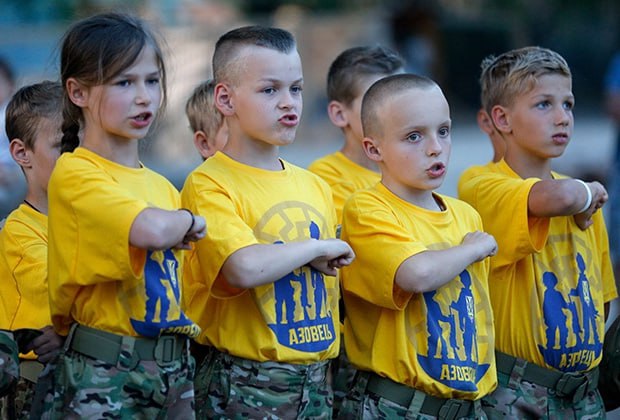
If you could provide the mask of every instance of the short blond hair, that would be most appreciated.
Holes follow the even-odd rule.
[[[363,97],[361,109],[361,115],[362,127],[364,136],[374,138],[382,136],[384,127],[379,115],[379,111],[385,107],[386,102],[396,97],[402,92],[413,89],[429,89],[439,87],[432,79],[420,75],[404,73],[388,76],[375,82],[367,91]]]
[[[196,87],[187,101],[185,109],[188,120],[191,128],[194,133],[200,130],[204,132],[209,139],[215,136],[223,123],[223,116],[219,110],[215,107],[214,96],[215,81],[212,79],[203,82]]]
[[[511,50],[496,57],[490,56],[484,59],[481,64],[481,74],[480,78],[482,107],[490,114],[493,107],[497,105],[510,106],[515,98],[519,95],[528,92],[534,88],[538,79],[542,76],[550,74],[558,74],[572,79],[570,68],[564,58],[556,52],[545,48],[534,46],[529,46],[523,48]]]

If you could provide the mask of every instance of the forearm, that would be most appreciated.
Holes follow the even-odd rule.
[[[413,293],[422,293],[437,289],[449,282],[457,276],[470,265],[474,262],[480,260],[479,252],[474,246],[464,244],[443,250],[427,251],[414,255],[405,260],[398,269],[395,278],[396,283],[405,291]]]
[[[229,256],[222,267],[221,271],[228,283],[235,287],[242,288],[250,288],[274,282],[300,267],[307,264],[322,255],[322,241],[316,240],[306,240],[306,241],[278,244],[256,244],[240,249]]]
[[[171,211],[155,208],[147,208],[138,214],[133,223],[130,230],[129,241],[132,246],[139,248],[160,250],[169,249],[182,242],[184,237],[192,223],[192,216],[188,211],[180,210]]]
[[[572,179],[563,179],[561,180],[544,180],[534,184],[530,191],[528,199],[528,210],[530,215],[536,217],[544,217],[569,216],[577,214],[583,211],[584,207],[588,202],[592,203],[594,191],[592,189],[594,183],[584,185],[582,182]]]

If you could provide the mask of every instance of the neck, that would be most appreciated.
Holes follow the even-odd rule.
[[[106,159],[127,167],[138,168],[140,167],[138,152],[138,140],[116,139],[109,139],[105,141],[91,141],[85,136],[82,146],[83,147],[93,152]]]
[[[386,184],[386,180],[382,180],[383,185],[393,193],[405,201],[419,207],[433,211],[439,211],[443,210],[443,205],[440,200],[436,200],[432,190],[421,190],[406,188],[399,185],[391,185],[388,181]]]
[[[228,142],[222,151],[233,159],[246,165],[262,169],[276,171],[284,170],[282,164],[279,158],[279,147],[277,146],[258,141],[250,140],[243,141],[239,140],[236,141],[229,138]]]
[[[347,141],[343,147],[340,152],[349,159],[359,165],[373,171],[378,172],[379,170],[377,165],[373,160],[369,159],[364,150],[357,144]]]
[[[507,150],[504,159],[514,172],[524,179],[529,178],[552,179],[551,172],[551,160],[515,152]]]
[[[49,214],[48,213],[47,197],[47,193],[43,191],[38,192],[29,190],[26,195],[25,200],[24,198],[24,203],[35,210],[45,215]]]

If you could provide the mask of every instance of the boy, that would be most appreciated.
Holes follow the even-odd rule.
[[[346,243],[335,238],[335,213],[329,186],[316,176],[278,158],[279,147],[293,142],[301,114],[303,77],[300,58],[292,34],[281,29],[252,26],[235,29],[223,35],[216,44],[213,60],[216,108],[223,114],[229,129],[229,139],[222,152],[218,152],[189,175],[182,192],[182,203],[196,213],[209,213],[210,233],[187,257],[185,275],[189,316],[199,324],[204,333],[196,340],[201,344],[212,346],[213,350],[200,366],[196,378],[196,409],[198,418],[231,417],[327,418],[331,416],[332,393],[326,380],[328,361],[337,356],[339,348],[338,291],[336,268],[349,264],[355,255]]]
[[[375,185],[380,179],[375,163],[366,156],[362,147],[363,136],[360,117],[361,102],[364,94],[373,83],[383,77],[403,71],[404,61],[397,53],[383,46],[361,46],[348,49],[341,53],[330,66],[327,77],[328,115],[332,123],[343,131],[345,142],[340,151],[321,158],[310,164],[308,169],[322,178],[331,186],[339,223],[342,217],[342,210],[345,202],[353,192]]]
[[[381,182],[372,188],[354,193],[344,207],[342,238],[350,243],[357,256],[356,260],[341,272],[346,313],[345,343],[350,362],[359,369],[352,389],[346,397],[340,412],[342,418],[417,418],[427,416],[446,418],[472,418],[481,416],[480,399],[496,386],[493,346],[493,320],[487,289],[488,257],[496,253],[496,244],[493,237],[483,232],[479,215],[467,203],[435,193],[445,178],[451,147],[451,123],[449,106],[439,86],[428,78],[410,74],[388,76],[376,82],[365,95],[362,103],[363,146],[368,157],[378,164],[382,175]]]
[[[190,97],[187,101],[185,110],[193,135],[194,145],[204,160],[214,155],[217,151],[222,150],[227,141],[228,135],[228,130],[222,115],[215,107],[213,99],[215,83],[213,79],[209,79],[196,87]]]
[[[5,280],[0,294],[7,312],[8,322],[7,328],[13,330],[23,328],[40,329],[43,333],[31,342],[29,349],[35,352],[21,355],[20,376],[16,389],[3,404],[3,414],[7,415],[13,408],[19,417],[28,416],[35,386],[39,375],[45,364],[53,359],[62,344],[62,340],[54,331],[51,325],[47,285],[47,186],[50,175],[60,152],[62,95],[62,87],[57,83],[47,81],[24,87],[17,91],[7,106],[6,119],[6,131],[10,142],[9,149],[14,160],[21,167],[27,182],[27,193],[24,202],[7,217],[4,227],[0,231],[0,278]]]
[[[481,80],[483,105],[507,144],[504,159],[459,180],[459,196],[478,209],[487,230],[499,240],[499,254],[491,259],[490,290],[497,334],[496,351],[499,384],[497,390],[485,400],[485,410],[490,417],[581,418],[585,416],[598,418],[605,417],[596,386],[601,355],[607,302],[617,296],[610,259],[607,235],[601,212],[596,211],[607,201],[607,193],[599,183],[570,179],[551,171],[552,160],[562,155],[572,135],[574,98],[570,70],[565,60],[555,52],[540,47],[526,47],[507,52],[496,58],[490,57],[483,62]]]

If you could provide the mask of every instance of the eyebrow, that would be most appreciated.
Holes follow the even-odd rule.
[[[281,79],[273,78],[262,78],[264,79],[259,79],[260,82],[279,83],[283,83],[285,82]],[[292,84],[296,84],[303,83],[303,77],[292,82]]]

